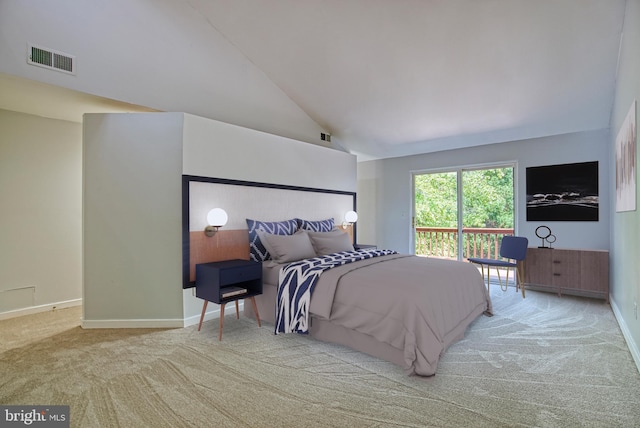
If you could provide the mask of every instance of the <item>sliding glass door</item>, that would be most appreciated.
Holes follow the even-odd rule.
[[[497,257],[501,238],[514,232],[515,205],[514,199],[514,164],[486,167],[462,168],[453,170],[413,173],[414,206],[413,211],[413,241],[415,254],[434,257],[460,259],[471,257]]]

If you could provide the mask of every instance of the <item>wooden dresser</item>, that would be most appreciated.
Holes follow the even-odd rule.
[[[527,287],[536,290],[557,292],[560,297],[563,293],[568,294],[602,298],[608,301],[609,293],[609,252],[602,250],[583,250],[567,249],[533,248],[529,247],[524,262],[525,283]]]

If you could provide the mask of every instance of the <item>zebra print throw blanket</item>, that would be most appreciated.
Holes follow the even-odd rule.
[[[340,252],[291,263],[283,267],[279,274],[279,284],[276,305],[276,319],[275,334],[296,332],[304,334],[308,334],[309,322],[309,313],[311,294],[322,272],[334,267],[366,259],[398,253],[392,250],[385,250],[369,249],[365,250]]]

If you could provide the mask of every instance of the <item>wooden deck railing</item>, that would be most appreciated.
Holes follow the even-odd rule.
[[[422,227],[416,227],[416,255],[457,259],[458,249],[458,232],[456,228]],[[515,229],[509,228],[463,228],[463,259],[470,257],[499,258],[500,243],[504,235],[513,235]]]

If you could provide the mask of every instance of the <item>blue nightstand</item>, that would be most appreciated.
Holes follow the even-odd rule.
[[[253,261],[241,260],[230,260],[226,261],[196,264],[196,297],[204,299],[204,303],[198,329],[200,331],[209,300],[220,305],[219,331],[219,340],[221,340],[224,321],[224,311],[226,303],[235,302],[237,319],[239,316],[238,299],[245,299],[251,300],[258,324],[261,325],[257,307],[254,296],[262,294],[262,264]]]

